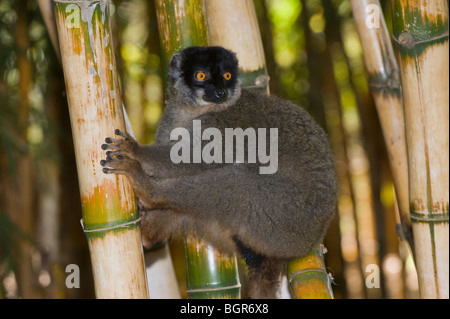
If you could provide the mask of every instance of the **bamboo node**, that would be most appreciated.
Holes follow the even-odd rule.
[[[269,83],[270,77],[267,75],[259,75],[255,80],[255,84],[253,85],[249,85],[243,86],[248,89],[255,88],[260,88],[267,87]]]
[[[191,289],[187,289],[187,293],[191,293],[206,292],[210,292],[217,291],[234,289],[241,288],[241,284],[239,282],[239,284],[223,287],[211,287],[205,288]]]
[[[318,268],[307,268],[309,269],[305,269],[297,271],[291,274],[290,275],[288,279],[289,284],[297,277],[302,274],[306,273],[315,272],[323,274],[325,274],[329,280],[329,273],[327,273],[324,269]]]
[[[394,88],[396,89],[401,88],[401,85],[399,76],[398,69],[390,73],[387,79],[387,87],[390,88]]]
[[[417,41],[414,40],[412,36],[409,32],[406,31],[402,33],[397,38],[393,35],[393,40],[399,45],[408,49],[414,48],[417,44],[432,42],[439,40],[444,39],[449,37],[449,33],[448,31],[436,36],[428,38],[428,39]]]
[[[404,32],[400,34],[398,38],[398,43],[403,46],[409,48],[413,48],[415,45],[414,41],[410,33],[406,32]]]
[[[449,220],[449,215],[439,214],[428,214],[424,215],[411,212],[410,215],[410,217],[412,221],[421,222],[421,221],[426,222],[448,222]]]
[[[259,87],[263,87],[268,85],[270,78],[269,76],[265,75],[259,75],[255,80],[255,85]]]
[[[328,275],[329,284],[330,283],[337,285],[336,284],[335,279],[331,273],[326,274]]]
[[[83,219],[80,219],[80,221],[82,228],[84,232],[85,233],[100,232],[109,231],[114,229],[126,227],[140,223],[141,219],[141,217],[131,221],[115,225],[108,227],[99,228],[95,229],[85,229],[83,222]]]

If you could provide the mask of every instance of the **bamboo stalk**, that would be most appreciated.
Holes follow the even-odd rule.
[[[208,41],[210,45],[216,46],[221,46],[236,53],[239,63],[241,81],[243,86],[247,88],[267,94],[269,94],[269,82],[261,37],[254,5],[252,0],[230,0],[226,1],[216,0],[207,0],[205,4],[206,15],[208,24]]]
[[[401,93],[400,74],[382,12],[379,0],[351,0],[354,20],[364,53],[364,58],[369,84],[375,103],[379,117],[389,158],[400,215],[399,219],[402,227],[400,236],[406,239],[413,248],[411,224],[409,216],[408,186],[408,166],[404,125],[403,104]],[[368,21],[372,23],[370,14],[374,14],[374,19],[379,19],[379,25],[375,27],[369,27]],[[379,15],[372,10],[377,10]],[[379,8],[371,10],[369,8]]]
[[[152,299],[180,299],[181,297],[180,291],[177,282],[168,244],[165,242],[162,248],[144,252],[144,256],[147,267],[146,271],[148,279],[148,284]]]
[[[324,249],[322,245],[319,247],[315,247],[304,257],[291,260],[288,264],[287,269],[287,276],[291,291],[292,297],[298,299],[332,299],[334,298],[331,286],[331,277],[327,274],[322,251]]]
[[[7,212],[16,225],[24,232],[28,234],[33,234],[33,206],[35,199],[33,168],[33,160],[27,145],[25,142],[22,149],[15,159],[15,175],[10,173],[5,175],[7,183],[3,191],[9,194],[5,196]],[[31,11],[27,7],[18,9],[15,34],[15,48],[17,53],[16,62],[16,66],[20,76],[19,81],[17,86],[19,98],[16,105],[17,127],[17,136],[20,142],[27,140],[27,131],[31,107],[29,98],[29,94],[33,81],[33,67],[27,53],[31,46],[28,27],[28,23]],[[39,295],[34,285],[33,270],[29,254],[27,253],[32,250],[31,242],[27,241],[20,242],[18,253],[22,260],[15,274],[18,280],[19,293],[22,298],[37,298]],[[25,5],[25,1],[20,1],[18,6]]]
[[[158,21],[158,26],[160,37],[163,61],[163,65],[167,67],[172,56],[179,51],[184,48],[195,45],[200,46],[204,46],[208,45],[206,32],[207,28],[203,4],[202,0],[188,0],[184,1],[178,0],[174,1],[160,0],[156,0],[156,10]]]
[[[114,129],[125,129],[111,34],[109,1],[72,1],[54,0],[54,6],[69,106],[69,110],[74,142],[82,205],[83,225],[89,246],[94,277],[96,298],[148,298],[148,294],[136,201],[131,186],[126,178],[121,176],[103,174],[99,163],[104,154],[100,147],[106,136],[114,136]]]
[[[37,0],[39,8],[41,12],[48,33],[53,47],[58,58],[60,62],[61,60],[59,48],[58,38],[54,15],[52,0]]]
[[[188,298],[240,298],[240,284],[237,269],[236,257],[226,257],[207,244],[190,236],[185,242]],[[158,24],[163,54],[164,65],[167,66],[172,55],[184,48],[195,45],[200,46],[208,46],[207,33],[207,27],[204,8],[201,0],[172,1],[164,0],[157,0],[156,5]]]
[[[239,276],[237,268],[237,261],[235,257],[231,258],[222,254],[203,241],[192,236],[186,239],[185,249],[187,268],[187,292],[190,299],[233,299],[240,298],[240,292],[241,286],[239,280]]]
[[[410,214],[413,229],[416,263],[418,273],[420,294],[422,298],[449,298],[449,106],[449,42],[448,35],[449,25],[448,18],[449,10],[447,0],[428,1],[424,0],[392,1],[394,36],[400,56],[400,66],[403,92],[407,147],[409,166],[409,192]]]

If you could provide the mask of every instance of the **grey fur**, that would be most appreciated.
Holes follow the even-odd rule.
[[[195,234],[225,253],[242,253],[244,248],[252,255],[263,256],[263,262],[250,267],[250,298],[272,298],[276,296],[279,274],[283,261],[304,255],[323,239],[329,222],[335,211],[337,187],[333,158],[324,132],[303,109],[287,101],[271,96],[265,96],[240,88],[240,82],[229,89],[228,98],[224,103],[200,103],[199,98],[186,83],[182,64],[187,54],[203,54],[192,48],[175,55],[171,61],[169,73],[169,94],[164,112],[160,122],[155,144],[151,146],[140,145],[126,133],[116,132],[124,138],[109,139],[103,148],[116,151],[101,162],[105,173],[125,174],[130,180],[141,204],[146,210],[143,222],[143,243],[148,247],[170,236]],[[177,141],[170,141],[169,136],[172,129],[185,126],[192,134],[192,123],[193,119],[201,119],[202,128],[213,127],[220,129],[224,137],[224,128],[278,128],[278,171],[272,175],[262,175],[257,172],[261,163],[219,164],[173,164],[169,157],[171,146]]]

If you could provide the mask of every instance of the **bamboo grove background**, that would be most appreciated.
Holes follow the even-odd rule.
[[[270,93],[290,100],[306,108],[327,132],[335,157],[340,189],[337,213],[324,242],[327,249],[325,256],[326,268],[333,278],[333,293],[335,298],[419,298],[417,273],[408,243],[410,239],[396,218],[396,198],[393,187],[394,180],[375,102],[370,89],[373,85],[367,77],[361,43],[352,13],[351,0],[254,0],[265,53],[267,71],[270,76]],[[60,59],[54,51],[36,1],[20,0],[0,0],[0,298],[94,298],[95,292],[87,241],[80,224],[82,213],[72,134]],[[113,37],[123,99],[137,140],[142,143],[152,143],[164,100],[164,68],[154,1],[138,0],[123,1],[115,0],[111,6]],[[182,243],[174,242],[169,246],[181,297],[187,298],[184,247]],[[68,264],[77,264],[81,271],[79,289],[66,288]],[[381,1],[389,36],[394,34],[391,1]],[[379,282],[372,276],[379,270]],[[405,61],[401,66],[403,71],[408,65]],[[448,201],[446,216],[448,225]]]

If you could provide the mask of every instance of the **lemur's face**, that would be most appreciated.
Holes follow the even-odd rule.
[[[177,68],[179,72],[176,72],[182,81],[178,81],[176,88],[194,106],[217,105],[227,106],[233,104],[239,96],[240,92],[240,83],[238,75],[238,61],[233,53],[221,47],[191,47],[184,50],[179,54],[173,58],[170,66],[172,76],[174,72],[173,68]]]

